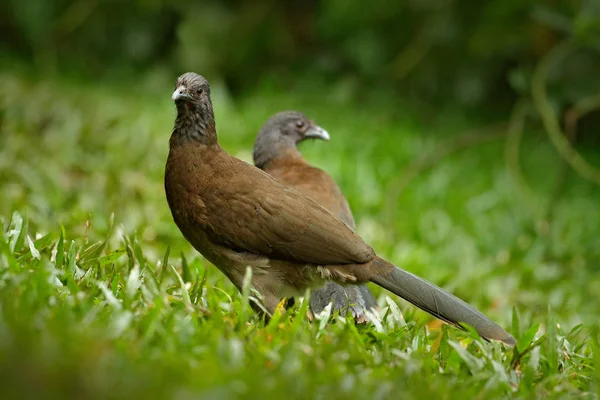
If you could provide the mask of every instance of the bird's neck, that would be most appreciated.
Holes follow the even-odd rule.
[[[198,142],[207,145],[212,145],[217,144],[216,128],[212,109],[201,110],[191,109],[185,109],[178,106],[178,113],[170,141],[171,146],[181,145],[190,142]]]
[[[302,159],[302,155],[297,149],[295,141],[291,138],[287,137],[278,137],[274,138],[270,132],[261,132],[258,136],[255,144],[253,157],[255,165],[259,168],[264,169],[267,165],[272,163],[277,160],[289,159],[293,159],[297,158]]]
[[[292,165],[306,165],[307,163],[300,152],[298,151],[296,147],[289,147],[281,150],[274,156],[268,159],[261,167],[257,163],[256,166],[264,170],[275,169],[282,167],[286,167],[288,168]]]

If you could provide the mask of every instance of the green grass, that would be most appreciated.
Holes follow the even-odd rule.
[[[263,326],[227,280],[187,244],[172,221],[161,183],[175,109],[169,100],[172,81],[157,76],[124,85],[33,78],[4,71],[0,75],[0,216],[3,227],[0,242],[0,375],[5,398],[160,398],[231,398],[263,396],[270,398],[449,398],[554,397],[597,398],[597,375],[600,274],[600,189],[569,173],[549,213],[547,206],[562,165],[543,133],[528,130],[521,151],[521,164],[540,209],[530,209],[507,172],[504,138],[436,159],[429,170],[415,170],[415,160],[447,145],[480,121],[452,110],[442,112],[423,122],[411,116],[410,106],[389,104],[352,105],[340,100],[335,89],[290,94],[265,89],[234,104],[215,84],[213,92],[220,142],[230,153],[249,161],[255,133],[270,114],[291,107],[307,112],[333,135],[331,143],[305,143],[305,157],[330,172],[343,188],[355,213],[358,231],[384,257],[458,294],[507,328],[520,342],[516,349],[481,341],[476,335],[440,326],[424,313],[373,288],[382,306],[381,322],[357,327],[343,316],[308,324],[303,305]],[[600,155],[590,150],[585,156],[596,162]],[[415,177],[409,181],[399,179],[409,172]]]

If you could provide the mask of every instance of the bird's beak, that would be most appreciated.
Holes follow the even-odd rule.
[[[192,100],[192,98],[187,91],[187,89],[183,86],[178,86],[172,95],[172,99],[173,101],[182,100]]]
[[[304,138],[314,138],[321,139],[326,141],[330,141],[330,136],[326,130],[318,126],[316,126],[309,128],[305,133]]]

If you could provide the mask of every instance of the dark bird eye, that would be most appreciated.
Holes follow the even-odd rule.
[[[197,89],[196,92],[199,96],[200,95],[203,93],[203,90],[201,89]]]
[[[299,119],[296,123],[296,125],[298,128],[302,128],[304,125],[304,121],[300,120]]]

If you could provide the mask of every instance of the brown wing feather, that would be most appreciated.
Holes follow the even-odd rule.
[[[327,173],[320,169],[309,165],[303,160],[291,160],[288,164],[278,165],[274,168],[265,168],[267,173],[286,186],[294,188],[304,195],[310,197],[337,217],[354,229],[355,229],[355,222],[348,203],[335,181]]]
[[[284,186],[262,171],[223,152],[219,162],[225,163],[222,169],[212,171],[220,175],[206,180],[209,184],[201,188],[202,193],[198,193],[206,209],[202,220],[207,226],[207,232],[212,241],[243,251],[266,255],[273,258],[320,265],[365,263],[373,259],[375,252],[356,233],[313,200],[306,197],[295,190]]]

